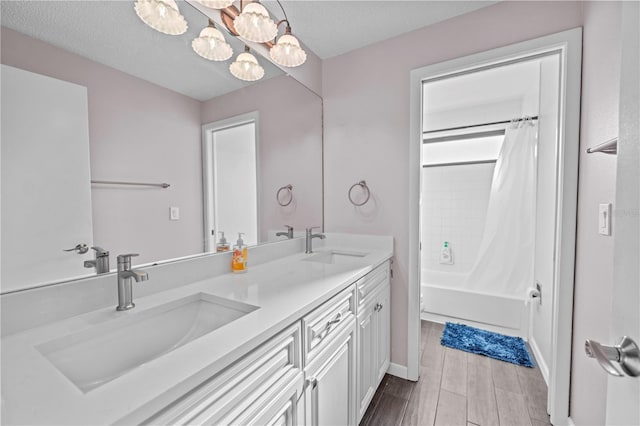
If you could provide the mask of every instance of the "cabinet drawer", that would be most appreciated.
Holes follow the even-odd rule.
[[[304,338],[304,348],[303,357],[306,366],[330,341],[337,331],[343,329],[342,325],[350,318],[355,316],[355,300],[354,287],[352,286],[328,301],[303,318],[302,323]]]
[[[358,301],[358,305],[359,307],[366,303],[367,298],[374,292],[376,291],[378,287],[389,279],[389,262],[387,261],[357,281],[356,282]]]
[[[225,420],[233,418],[246,410],[249,403],[260,399],[266,394],[270,394],[277,386],[276,385],[297,376],[301,369],[301,330],[298,322],[218,374],[214,376],[155,415],[143,422],[145,424],[169,424],[173,425],[192,424],[225,424]]]

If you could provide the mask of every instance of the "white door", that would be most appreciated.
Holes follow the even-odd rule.
[[[640,22],[640,2],[624,2],[622,9],[622,61],[621,68],[620,115],[616,185],[616,199],[614,209],[614,278],[612,315],[610,341],[606,344],[614,344],[622,336],[629,336],[640,345],[640,274],[639,270],[640,258],[640,165],[640,132],[638,127],[640,122],[639,54],[640,50],[638,22]],[[615,377],[611,376],[608,381],[607,394],[607,424],[616,425],[640,425],[640,377]]]
[[[1,100],[2,120],[1,129],[1,198],[2,292],[10,291],[95,272],[84,268],[84,261],[93,258],[91,250],[83,254],[65,250],[82,243],[89,247],[93,244],[91,200],[87,88],[81,86],[8,66],[2,65]]]
[[[205,230],[206,251],[214,251],[216,242],[219,241],[220,232],[224,232],[226,239],[230,244],[234,244],[240,232],[244,234],[243,241],[248,245],[258,244],[258,210],[257,153],[257,119],[253,113],[204,126],[205,210],[206,225]]]

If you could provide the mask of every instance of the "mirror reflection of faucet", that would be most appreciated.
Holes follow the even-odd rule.
[[[287,231],[276,232],[275,236],[277,237],[280,236],[285,236],[289,239],[292,239],[294,236],[294,229],[293,227],[288,225],[283,225],[286,227]]]
[[[135,270],[131,269],[131,258],[140,255],[135,253],[131,254],[117,255],[117,262],[118,298],[118,305],[116,308],[117,311],[121,311],[128,310],[134,307],[132,291],[132,279],[139,282],[148,280],[148,273],[142,270]]]
[[[86,268],[95,268],[97,274],[101,274],[108,273],[110,269],[109,264],[109,251],[108,251],[96,246],[90,248],[95,251],[95,257],[93,260],[85,261],[83,266]]]

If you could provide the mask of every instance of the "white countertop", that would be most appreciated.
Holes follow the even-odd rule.
[[[318,252],[331,249],[365,251],[369,254],[349,264],[327,264],[302,260],[310,255],[299,253],[256,266],[241,274],[228,273],[151,295],[135,299],[136,307],[130,311],[118,312],[113,308],[105,308],[13,334],[2,339],[2,424],[94,424],[135,423],[142,420],[272,337],[392,256],[392,239],[388,237],[365,237],[364,243],[353,244],[351,239],[331,238],[327,244],[314,240]],[[160,305],[198,293],[204,293],[256,306],[258,309],[189,343],[134,369],[115,379],[85,393],[77,387],[38,350],[37,346],[90,328],[98,324],[128,316],[136,316]],[[370,244],[373,238],[384,239],[382,244]]]

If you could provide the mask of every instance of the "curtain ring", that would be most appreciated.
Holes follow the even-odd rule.
[[[293,199],[293,194],[292,192],[293,186],[290,184],[287,185],[282,187],[277,191],[276,198],[279,205],[283,207],[290,205]],[[284,202],[281,201],[281,194],[283,191],[287,191],[288,195],[288,201]]]
[[[359,182],[358,182],[351,186],[348,192],[348,197],[350,202],[355,206],[362,206],[368,202],[370,198],[370,191],[365,181],[363,180]],[[353,190],[356,186],[360,186],[363,190],[364,191],[366,191],[366,198],[361,203],[357,203],[353,200],[352,196],[352,192]]]

